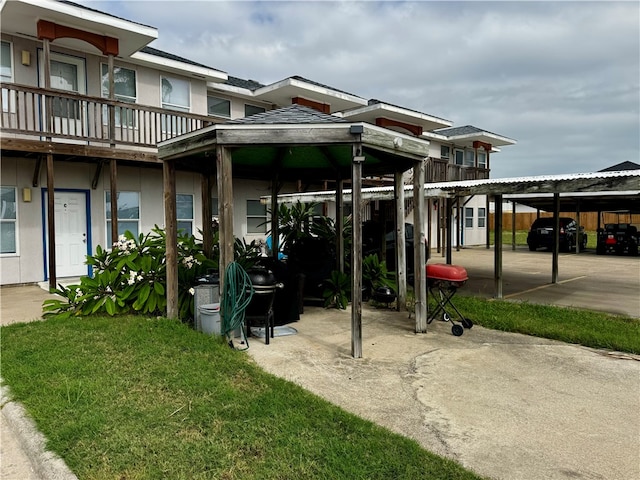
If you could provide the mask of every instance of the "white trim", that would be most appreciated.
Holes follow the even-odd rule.
[[[19,207],[18,190],[16,186],[10,185],[1,185],[2,187],[14,189],[15,203],[15,219],[12,220],[15,226],[15,242],[16,252],[0,253],[1,258],[20,257],[20,239],[19,216]],[[3,219],[5,220],[0,220],[0,222],[5,223],[9,223],[10,219]]]
[[[161,70],[166,70],[174,74],[197,77],[203,80],[210,81],[224,81],[228,80],[228,73],[200,66],[194,65],[163,57],[142,52],[136,52],[129,57],[139,62],[152,66]]]
[[[290,86],[309,91],[310,92],[337,98],[345,100],[363,105],[367,105],[368,101],[366,99],[332,89],[329,87],[324,87],[297,79],[291,78],[287,78],[285,79],[255,90],[254,95],[259,96],[268,94],[285,87]]]

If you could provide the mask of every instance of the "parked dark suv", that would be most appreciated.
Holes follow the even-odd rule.
[[[553,217],[543,217],[535,220],[532,225],[527,238],[527,242],[530,251],[534,251],[540,248],[552,249],[554,245],[554,227],[555,223]],[[560,217],[560,224],[559,245],[561,251],[569,251],[575,249],[576,245],[576,230],[577,224],[573,218],[565,217]],[[585,250],[587,242],[587,235],[584,231],[584,227],[580,226],[580,249]]]

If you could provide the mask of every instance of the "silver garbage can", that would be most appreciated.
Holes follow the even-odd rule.
[[[202,331],[201,320],[200,307],[204,305],[213,304],[219,302],[219,284],[201,284],[194,287],[194,328],[198,331]]]
[[[215,303],[211,304],[206,304],[198,307],[200,315],[201,331],[206,334],[213,335],[221,335],[220,305],[219,303]]]

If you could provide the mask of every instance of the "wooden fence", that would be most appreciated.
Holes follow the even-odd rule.
[[[602,213],[601,220],[601,226],[607,223],[631,223],[640,226],[640,214],[618,213]],[[538,216],[536,212],[516,212],[516,230],[529,230],[533,222]],[[580,214],[580,224],[588,231],[596,231],[597,227],[597,212],[584,212]],[[508,230],[512,230],[512,212],[503,212],[503,229]],[[575,212],[560,213],[560,216],[576,218]],[[493,228],[494,222],[494,213],[490,213],[489,222],[490,227]],[[553,213],[540,213],[540,217],[552,217]]]

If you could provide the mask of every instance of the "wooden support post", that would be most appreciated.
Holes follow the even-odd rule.
[[[231,151],[227,148],[217,144],[216,149],[217,175],[219,206],[219,235],[220,257],[219,273],[220,277],[220,288],[222,292],[224,285],[224,278],[227,266],[234,261],[234,243],[233,220],[233,197],[232,174],[232,162]]]
[[[406,234],[404,225],[405,221],[404,172],[395,172],[394,177],[394,191],[395,213],[394,217],[395,227],[395,233],[396,277],[398,290],[397,295],[397,311],[406,311],[407,284],[406,253]],[[415,201],[425,201],[423,200],[413,199]]]
[[[484,198],[486,199],[485,212],[485,219],[486,245],[486,249],[490,249],[491,243],[490,237],[490,233],[491,229],[490,228],[489,222],[490,214],[489,216],[490,208],[490,200],[488,195]]]
[[[455,201],[456,205],[456,251],[459,252],[461,248],[463,227],[463,208],[460,204],[460,197],[456,197]]]
[[[115,85],[114,62],[114,55],[109,53],[108,58],[108,77],[109,99],[114,101],[115,97]],[[116,128],[115,121],[115,105],[109,105],[108,107],[109,129],[109,133],[110,145],[113,149],[116,145],[115,138],[115,132]]]
[[[201,180],[202,215],[203,248],[205,256],[210,259],[212,258],[213,250],[212,214],[211,195],[211,175],[208,168],[206,172],[202,173]]]
[[[176,199],[175,164],[171,161],[163,161],[163,186],[165,217],[166,247],[166,279],[167,317],[173,319],[179,319],[178,292],[178,275],[177,252],[177,222]]]
[[[424,246],[425,241],[424,226],[424,198],[425,160],[414,163],[413,193],[414,205],[413,213],[414,223],[414,280],[415,302],[415,319],[416,323],[415,328],[415,333],[425,333],[427,330],[427,293],[426,270],[426,254]]]
[[[118,240],[118,206],[117,173],[117,161],[113,157],[110,161],[110,189],[111,207],[110,211],[111,215],[111,242],[113,246]]]
[[[362,179],[362,164],[365,158],[362,155],[362,146],[359,142],[353,145],[352,178],[352,200],[353,204],[352,247],[352,303],[351,322],[352,338],[351,345],[353,358],[362,358],[362,197],[361,193]]]
[[[495,297],[499,299],[503,298],[503,294],[502,289],[503,285],[502,278],[503,280],[502,271],[502,215],[503,211],[502,204],[502,195],[495,195],[494,200],[495,207],[494,218],[494,269],[495,291]]]
[[[344,259],[345,255],[344,246],[344,206],[343,191],[344,181],[339,177],[336,183],[336,217],[335,221],[336,229],[336,239],[337,243],[336,247],[337,255],[337,270],[344,274],[345,269],[344,265],[345,265]]]
[[[512,200],[512,250],[515,251],[516,249],[516,202]]]
[[[276,263],[278,260],[278,255],[280,247],[279,242],[279,218],[278,203],[277,199],[279,190],[279,174],[276,172],[272,180],[271,193],[271,240],[272,258]]]
[[[55,291],[57,282],[56,267],[56,251],[55,206],[54,166],[53,158],[53,154],[48,153],[46,157],[47,161],[46,165],[47,171],[47,195],[48,235],[48,259],[49,281],[49,287],[50,291]]]
[[[43,66],[44,88],[48,90],[51,88],[51,68],[50,63],[51,59],[50,48],[50,43],[49,39],[45,38],[43,40]],[[47,94],[45,98],[45,114],[46,118],[45,123],[46,132],[52,133],[53,127],[53,106],[52,97]],[[48,141],[52,140],[50,135],[46,137]]]
[[[575,248],[576,254],[579,254],[581,250],[581,242],[582,236],[580,232],[580,228],[581,224],[580,219],[580,201],[578,198],[576,201],[576,244]]]
[[[553,214],[554,222],[554,235],[552,253],[552,283],[558,283],[559,277],[559,243],[560,231],[560,202],[559,193],[554,193],[553,202],[554,210]]]
[[[446,264],[452,264],[452,242],[453,212],[453,199],[447,197],[445,200],[445,235],[446,233],[445,248]]]

